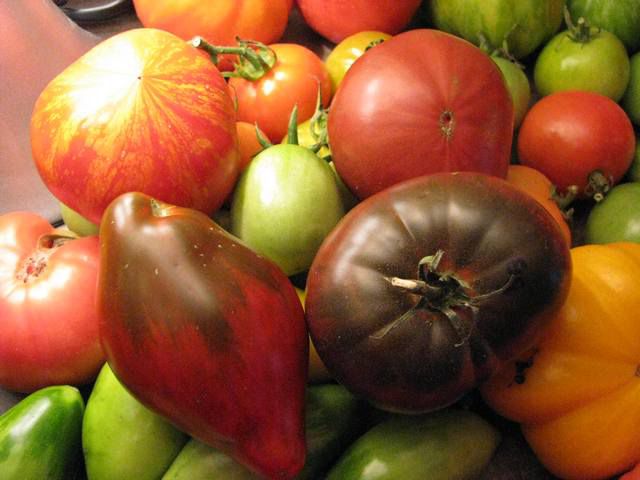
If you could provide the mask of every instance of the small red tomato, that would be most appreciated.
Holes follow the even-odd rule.
[[[632,124],[622,108],[614,101],[604,95],[583,91],[566,91],[552,94],[536,102],[526,115],[519,131],[517,149],[520,163],[541,171],[561,192],[574,185],[582,196],[600,195],[620,181],[632,162],[635,150],[635,137]]]
[[[36,214],[27,212],[13,212],[0,216],[0,329],[0,386],[13,391],[30,392],[49,385],[60,384],[78,385],[91,381],[105,360],[98,338],[98,319],[95,305],[99,256],[99,244],[97,235],[75,239],[58,234],[48,221]]]
[[[315,110],[319,89],[322,96],[323,106],[327,107],[331,96],[331,83],[328,71],[321,58],[311,50],[301,45],[288,43],[270,45],[277,58],[275,65],[263,76],[257,80],[250,80],[240,77],[232,77],[229,81],[232,93],[235,93],[237,100],[237,120],[256,123],[272,142],[278,142],[286,135],[289,118],[294,106],[298,106],[298,121],[302,122],[312,116]]]

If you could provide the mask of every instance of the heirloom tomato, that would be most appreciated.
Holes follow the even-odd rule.
[[[566,91],[552,94],[537,101],[527,113],[519,130],[517,144],[518,160],[523,164],[539,170],[562,192],[575,185],[581,196],[594,196],[598,199],[612,186],[620,181],[632,162],[635,150],[635,136],[632,124],[622,108],[610,98],[593,92],[577,91]]]
[[[478,45],[485,42],[494,48],[501,48],[506,41],[510,53],[517,58],[522,58],[528,55],[550,38],[558,29],[562,22],[565,0],[429,0],[429,4],[431,20],[437,28],[460,36]]]
[[[508,364],[481,388],[484,398],[490,406],[503,416],[520,423],[525,437],[540,461],[554,474],[565,479],[605,479],[628,470],[640,461],[640,374],[640,324],[637,320],[640,303],[637,287],[640,281],[640,244],[616,243],[607,245],[582,245],[571,250],[573,269],[570,291],[564,305],[554,316],[539,342],[528,352]]]
[[[38,97],[31,120],[31,138],[33,157],[43,181],[58,199],[93,223],[99,223],[103,210],[119,194],[131,191],[141,191],[169,202],[210,213],[219,207],[232,189],[238,173],[236,125],[233,103],[223,78],[206,54],[174,35],[160,30],[140,28],[126,31],[106,39],[81,57],[51,81]]]
[[[96,235],[78,239],[58,234],[48,221],[36,214],[27,212],[13,212],[0,216],[0,326],[3,332],[0,338],[0,386],[14,391],[29,392],[52,384],[85,384],[93,379],[104,361],[98,335],[98,321],[95,306],[99,258],[99,243]]]
[[[290,115],[295,105],[298,109],[298,120],[303,121],[309,119],[315,111],[319,90],[324,107],[328,106],[331,96],[331,83],[328,72],[321,58],[311,50],[299,44],[284,43],[269,45],[277,57],[276,64],[257,80],[251,80],[237,76],[229,79],[229,85],[237,103],[237,120],[256,123],[272,142],[278,142],[286,135]]]
[[[571,15],[575,19],[581,17],[585,18],[592,26],[604,29],[616,35],[625,45],[630,54],[640,49],[640,0],[617,0],[613,2],[609,0],[567,0],[567,6]]]
[[[186,40],[196,36],[202,36],[210,42],[221,45],[235,45],[237,37],[259,41],[263,43],[272,43],[278,41],[286,29],[292,0],[206,0],[173,0],[169,1],[147,0],[134,0],[134,5],[138,18],[145,27],[158,28],[172,33]]]
[[[630,71],[629,57],[623,43],[613,34],[607,31],[588,26],[582,18],[575,24],[570,25],[568,29],[556,34],[542,49],[536,59],[533,73],[536,90],[541,95],[548,95],[555,92],[570,90],[581,90],[599,93],[608,97],[617,102],[621,99],[629,83]]]
[[[327,369],[337,381],[383,409],[416,413],[440,408],[457,400],[493,373],[504,362],[530,346],[567,296],[570,267],[569,247],[553,219],[537,201],[500,178],[473,172],[435,174],[408,180],[364,200],[351,210],[326,238],[316,256],[307,277],[306,316],[311,338]]]
[[[339,43],[347,37],[356,33],[369,30],[380,31],[390,34],[396,34],[405,28],[409,23],[421,4],[421,0],[351,0],[347,2],[343,0],[296,0],[297,5],[306,23],[315,31],[333,43]]]
[[[101,339],[107,359],[115,375],[138,400],[186,433],[222,450],[249,468],[269,478],[290,479],[303,467],[305,455],[304,424],[304,400],[308,363],[308,336],[302,307],[292,283],[275,264],[251,250],[216,224],[204,213],[163,203],[141,193],[127,193],[110,203],[101,224],[101,259],[98,286],[98,306]]]
[[[514,117],[514,105],[500,70],[488,55],[467,41],[446,33],[428,29],[416,29],[399,34],[371,49],[348,70],[333,100],[328,116],[328,137],[334,163],[340,177],[354,194],[362,199],[403,180],[426,174],[444,171],[474,171],[505,177],[510,159]]]

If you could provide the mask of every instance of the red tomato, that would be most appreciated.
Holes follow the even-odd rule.
[[[551,94],[536,102],[526,115],[519,131],[517,149],[520,162],[542,172],[561,192],[574,185],[582,196],[591,196],[599,191],[604,192],[610,187],[619,182],[633,160],[635,149],[635,137],[632,124],[620,106],[608,97],[595,93],[583,91],[568,91]],[[604,184],[590,183],[590,177],[593,172],[599,172],[599,179],[591,177],[594,182],[604,181]]]
[[[338,43],[348,36],[364,30],[376,30],[391,34],[398,33],[406,27],[421,4],[421,0],[353,0],[349,1],[339,0],[297,0],[297,4],[307,24],[319,34],[333,42]]]
[[[328,105],[331,95],[331,81],[325,65],[318,55],[304,46],[290,43],[270,45],[277,57],[276,64],[260,80],[252,81],[239,77],[230,77],[229,84],[237,99],[237,119],[251,123],[257,122],[261,130],[275,143],[280,141],[286,134],[290,115],[295,105],[298,105],[298,121],[302,122],[312,116],[315,110],[318,92],[320,88],[324,107]]]
[[[99,256],[99,242],[96,236],[75,239],[56,234],[55,229],[43,218],[33,213],[13,212],[0,216],[0,326],[2,330],[0,337],[0,386],[14,391],[29,392],[53,384],[82,384],[91,380],[105,361],[98,337],[98,323],[95,304]]]
[[[328,131],[333,160],[340,177],[356,196],[363,198],[401,181],[421,175],[444,171],[475,171],[505,178],[510,160],[514,114],[513,103],[500,71],[490,57],[467,41],[441,31],[418,29],[399,34],[363,54],[347,72],[333,100],[328,117]]]
[[[238,174],[238,157],[234,107],[224,79],[205,53],[172,34],[154,29],[133,29],[109,38],[88,52],[51,81],[38,98],[31,121],[31,136],[33,157],[44,183],[59,200],[94,223],[99,223],[103,210],[119,193],[140,191],[175,204],[209,212],[218,208],[232,189]]]
[[[211,43],[221,45],[235,45],[236,36],[245,39],[257,40],[263,43],[273,43],[279,40],[286,28],[293,0],[206,0],[173,0],[169,1],[147,0],[133,0],[137,15],[143,25],[168,31],[186,40],[196,36],[201,36]]]

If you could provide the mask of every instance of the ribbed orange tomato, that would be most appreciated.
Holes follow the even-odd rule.
[[[489,405],[502,415],[522,424],[523,433],[538,458],[554,474],[565,479],[604,479],[628,470],[640,461],[640,323],[638,319],[640,300],[637,289],[640,282],[640,244],[616,243],[605,245],[585,245],[572,249],[573,273],[572,282],[567,300],[536,347],[503,370],[482,387],[483,396]]]

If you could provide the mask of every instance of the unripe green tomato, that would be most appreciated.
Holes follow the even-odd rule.
[[[61,202],[59,202],[62,219],[68,229],[79,236],[86,236],[97,235],[99,230],[99,226],[93,223],[77,212]]]
[[[537,58],[534,68],[534,81],[537,92],[543,96],[560,91],[575,90],[589,91],[602,94],[617,102],[621,99],[629,83],[630,71],[630,63],[625,47],[617,37],[609,32],[591,27],[588,40],[581,41],[575,40],[569,30],[565,30],[552,38],[544,47]]]
[[[496,56],[491,57],[498,66],[503,74],[508,89],[514,103],[514,129],[519,127],[525,115],[529,108],[531,100],[531,87],[527,76],[522,68],[515,63],[505,58]]]
[[[618,185],[612,188],[603,199],[591,209],[585,227],[585,243],[590,244],[604,244],[622,241],[640,243],[640,182],[631,182]]]
[[[636,136],[636,144],[635,153],[631,164],[628,170],[625,175],[625,179],[632,182],[640,182],[640,137]]]
[[[640,127],[640,51],[630,58],[630,75],[629,82],[621,103],[625,111],[635,125]]]

